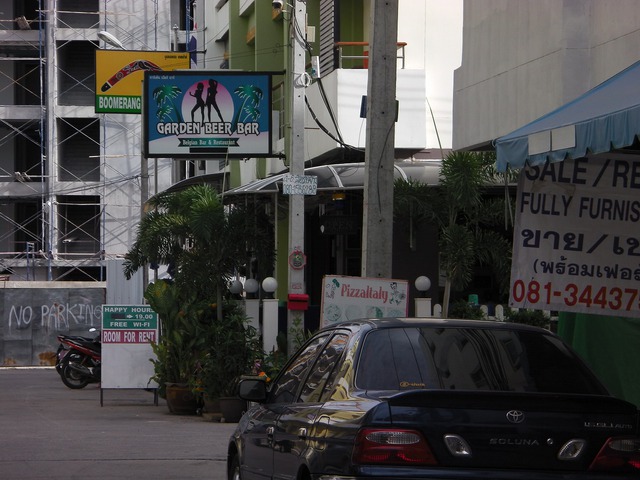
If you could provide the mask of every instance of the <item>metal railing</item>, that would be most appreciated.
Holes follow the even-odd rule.
[[[339,68],[343,68],[343,59],[354,60],[363,60],[363,68],[368,68],[368,50],[369,42],[340,42],[335,42],[335,46],[338,50],[339,58]],[[396,58],[401,61],[401,68],[405,69],[405,48],[407,44],[406,42],[397,42],[397,49],[399,53]],[[345,54],[344,49],[348,47],[361,47],[363,53],[360,55],[349,55]]]

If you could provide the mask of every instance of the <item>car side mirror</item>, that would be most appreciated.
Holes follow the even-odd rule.
[[[265,401],[267,397],[266,381],[262,379],[241,379],[238,386],[238,396],[242,399],[249,401],[261,403]]]

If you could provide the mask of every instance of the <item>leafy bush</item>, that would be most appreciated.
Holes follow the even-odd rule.
[[[549,326],[550,319],[542,310],[535,310],[521,309],[511,310],[507,308],[505,313],[506,321],[513,323],[517,323],[535,326],[545,328]]]
[[[236,395],[237,383],[241,376],[250,372],[256,359],[262,355],[261,343],[255,328],[248,324],[244,311],[239,303],[231,301],[224,305],[223,309],[224,313],[222,319],[212,318],[205,314],[201,321],[201,330],[205,346],[200,362],[200,367],[195,377],[196,383],[209,398],[214,399]]]
[[[485,318],[482,311],[478,305],[471,304],[467,301],[462,299],[454,302],[450,305],[448,317],[451,318],[466,319],[477,320],[481,320]]]

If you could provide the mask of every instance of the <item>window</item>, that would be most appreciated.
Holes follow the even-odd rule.
[[[346,346],[349,336],[344,334],[337,334],[329,341],[324,349],[319,356],[312,369],[302,390],[299,401],[304,402],[317,402],[321,400],[322,395],[331,384],[327,381],[332,373]]]
[[[57,0],[58,16],[58,28],[97,28],[99,24],[99,4],[98,0]]]
[[[84,41],[58,42],[58,66],[57,71],[59,87],[57,101],[58,105],[76,105],[93,106],[95,102],[95,52],[96,48],[93,43]]]
[[[100,198],[96,196],[58,196],[58,202],[60,239],[59,246],[59,255],[66,257],[68,253],[71,258],[85,258],[99,253],[100,249]]]
[[[315,337],[293,361],[288,367],[286,371],[278,379],[271,390],[270,401],[274,403],[290,403],[295,401],[301,383],[304,379],[309,367],[316,357],[320,349],[326,341],[329,335],[328,334]]]
[[[398,328],[372,331],[367,336],[359,359],[356,381],[358,388],[374,390],[437,389],[597,394],[605,393],[604,389],[591,373],[557,337],[537,333],[498,328],[435,328]]]
[[[100,123],[98,119],[70,118],[58,118],[59,142],[59,180],[64,181],[97,181],[101,180],[100,159]]]
[[[423,388],[434,388],[434,368],[428,352],[419,352],[420,346],[417,342],[417,336],[420,330],[396,328],[370,332],[366,338],[360,358],[356,382],[358,387],[370,390],[393,390]]]

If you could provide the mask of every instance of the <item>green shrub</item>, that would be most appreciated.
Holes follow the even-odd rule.
[[[521,309],[511,310],[507,308],[505,311],[505,318],[507,322],[525,324],[545,328],[549,326],[550,319],[542,310],[535,310]]]
[[[471,304],[467,301],[462,299],[454,302],[450,305],[449,310],[448,317],[451,318],[466,319],[477,320],[481,320],[485,318],[482,311],[478,305]]]

